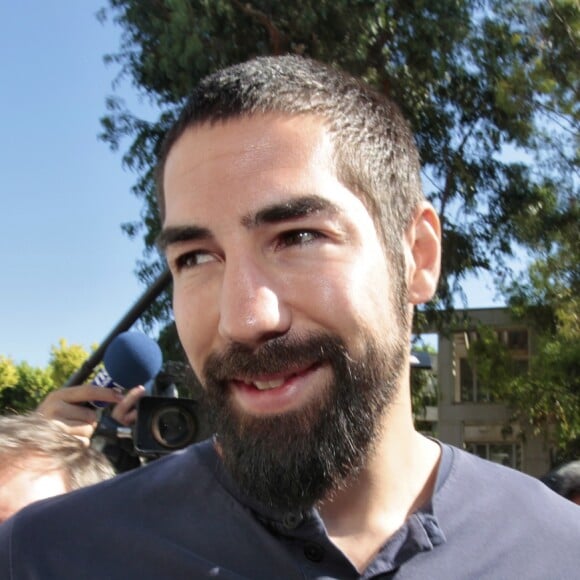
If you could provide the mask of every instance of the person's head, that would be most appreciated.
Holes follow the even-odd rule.
[[[300,57],[259,58],[209,76],[194,92],[162,148],[158,170],[159,198],[164,230],[159,238],[174,279],[174,309],[178,333],[193,368],[206,388],[225,463],[245,489],[272,504],[288,508],[308,505],[328,494],[363,467],[392,409],[410,414],[410,403],[392,405],[409,398],[402,385],[408,383],[409,345],[412,305],[431,299],[438,278],[440,235],[437,217],[421,192],[418,156],[409,127],[395,105],[339,71]]]
[[[168,133],[163,145],[157,170],[157,190],[162,221],[165,215],[165,195],[163,182],[165,162],[170,150],[186,129],[207,123],[212,124],[240,118],[271,114],[289,117],[313,116],[321,120],[332,140],[332,159],[338,179],[362,200],[385,240],[389,251],[396,256],[401,234],[409,224],[415,208],[424,198],[421,184],[418,152],[408,124],[395,104],[344,72],[315,61],[295,56],[258,58],[220,71],[202,80],[190,97],[177,121]]]
[[[546,474],[542,479],[545,484],[558,494],[575,503],[580,505],[580,460],[575,460],[562,465]]]
[[[36,413],[21,415],[0,416],[0,523],[27,505],[35,501],[68,492],[109,478],[115,475],[115,471],[104,455],[96,450],[85,446],[81,440],[64,432],[58,425]]]

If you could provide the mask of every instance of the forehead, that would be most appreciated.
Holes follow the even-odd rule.
[[[44,458],[30,458],[9,466],[5,466],[0,473],[0,522],[25,506],[35,501],[67,492],[62,472],[56,469],[52,461]]]
[[[270,113],[232,118],[224,121],[208,122],[192,126],[184,130],[183,134],[178,138],[168,154],[165,166],[165,173],[170,175],[185,162],[190,166],[196,164],[203,165],[217,156],[225,156],[229,153],[237,153],[246,149],[248,157],[252,159],[257,156],[265,157],[274,154],[282,147],[290,160],[302,160],[317,151],[322,152],[321,146],[328,146],[327,153],[331,152],[331,141],[323,118],[312,115],[287,115]]]
[[[219,203],[219,198],[227,198],[241,186],[249,198],[258,191],[263,195],[271,191],[273,196],[283,193],[284,188],[308,187],[308,183],[334,171],[332,140],[322,120],[311,115],[295,117],[276,115],[257,115],[251,117],[239,118],[213,124],[205,124],[188,128],[175,143],[166,160],[163,182],[166,208],[166,221],[172,221],[181,212],[181,204],[191,196],[211,193],[213,203]]]

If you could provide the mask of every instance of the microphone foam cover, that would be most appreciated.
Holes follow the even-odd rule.
[[[162,354],[157,342],[141,332],[128,332],[117,335],[111,342],[105,351],[103,359],[105,368],[112,380],[119,385],[127,389],[144,384],[155,377],[160,370],[163,363]]]

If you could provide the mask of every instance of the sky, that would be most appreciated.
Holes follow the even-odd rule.
[[[105,0],[20,0],[0,3],[0,116],[2,132],[0,159],[1,228],[0,233],[0,355],[44,367],[48,361],[51,347],[62,338],[87,348],[103,339],[145,290],[133,273],[143,248],[139,240],[132,241],[121,231],[121,223],[139,219],[141,203],[129,192],[137,177],[122,168],[122,150],[114,153],[98,137],[100,129],[99,119],[106,113],[105,98],[114,93],[139,106],[135,91],[127,82],[115,93],[112,85],[119,69],[104,64],[103,55],[118,50],[121,30],[112,22],[100,23],[94,16]]]
[[[138,220],[142,203],[129,192],[138,177],[122,167],[121,156],[129,142],[123,143],[119,151],[113,153],[105,142],[99,141],[100,118],[106,114],[105,98],[113,94],[125,99],[131,110],[152,116],[152,111],[139,101],[136,90],[128,81],[112,87],[119,71],[114,65],[104,65],[103,56],[118,51],[121,31],[111,20],[101,24],[95,16],[106,0],[23,0],[0,3],[0,114],[2,137],[0,144],[0,191],[1,201],[0,256],[0,355],[42,367],[48,363],[51,347],[64,338],[69,344],[79,344],[88,349],[103,340],[146,289],[135,277],[136,262],[142,254],[142,241],[129,239],[121,230],[121,223]],[[471,307],[495,306],[493,292],[484,281],[472,280],[467,286]]]

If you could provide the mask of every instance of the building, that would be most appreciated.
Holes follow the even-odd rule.
[[[436,415],[433,409],[427,409],[426,419],[432,419],[432,430],[440,440],[465,449],[479,456],[517,469],[537,477],[544,475],[550,468],[550,449],[545,435],[536,436],[522,425],[510,423],[510,410],[500,401],[494,400],[486,384],[482,382],[468,354],[473,341],[478,340],[478,327],[482,324],[492,329],[508,351],[516,372],[527,372],[530,354],[533,350],[533,336],[531,330],[523,324],[512,320],[508,308],[490,308],[488,309],[459,310],[455,313],[464,321],[456,325],[448,335],[439,334],[437,359],[434,364],[438,377],[439,399]]]

